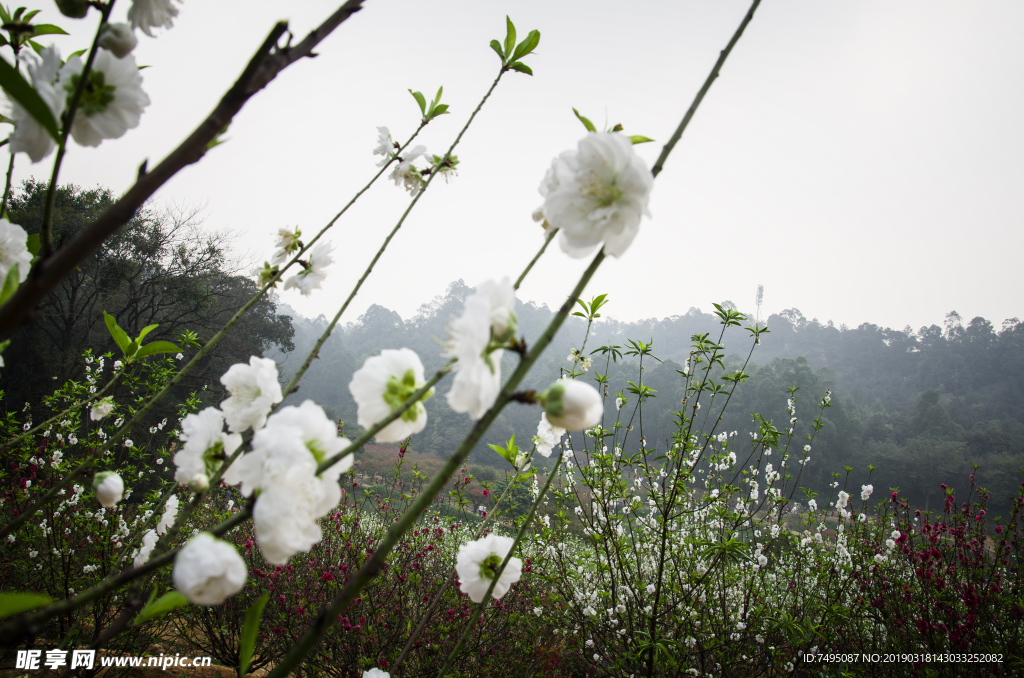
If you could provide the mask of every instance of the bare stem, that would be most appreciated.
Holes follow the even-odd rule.
[[[662,171],[664,162],[675,147],[703,99],[713,83],[719,76],[721,67],[742,35],[746,27],[752,19],[755,11],[759,5],[761,0],[754,0],[750,8],[729,42],[721,52],[719,57],[711,71],[682,120],[670,139],[665,145],[659,157],[652,168],[652,174],[656,177]]]

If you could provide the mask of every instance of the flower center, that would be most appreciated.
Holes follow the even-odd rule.
[[[490,580],[495,578],[497,571],[503,560],[503,558],[495,553],[492,552],[488,557],[481,562],[480,567],[480,574],[481,578]]]
[[[424,384],[417,384],[413,369],[409,368],[401,378],[393,374],[388,381],[383,396],[384,401],[389,405],[392,411],[396,410]],[[422,403],[418,402],[401,414],[402,421],[414,422],[424,410]],[[425,400],[433,395],[433,388],[420,399]]]
[[[306,446],[315,459],[318,465],[324,462],[327,457],[326,451],[321,448],[318,440],[313,440],[305,443]]]
[[[223,455],[224,444],[222,440],[218,440],[203,453],[202,458],[204,463],[205,471],[207,476],[212,476],[221,465],[221,459]]]
[[[615,179],[610,183],[602,180],[591,173],[587,182],[581,186],[581,195],[594,199],[600,207],[609,207],[623,196],[623,192],[615,185]]]
[[[261,391],[258,386],[247,384],[242,384],[228,390],[232,396],[243,402],[251,402],[256,400],[261,395]]]
[[[116,87],[105,83],[105,76],[102,71],[92,70],[88,76],[88,80],[83,90],[79,105],[79,109],[87,116],[104,111],[109,103],[114,99]],[[81,74],[74,74],[71,78],[71,82],[65,86],[68,92],[73,95],[74,91],[78,88],[81,78]]]

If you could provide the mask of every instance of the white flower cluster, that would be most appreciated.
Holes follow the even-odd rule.
[[[243,495],[259,494],[253,513],[257,541],[267,562],[282,566],[298,551],[305,551],[320,540],[321,533],[316,521],[336,506],[342,497],[337,477],[353,463],[350,455],[318,475],[318,466],[350,445],[347,440],[337,435],[337,427],[315,403],[307,400],[298,407],[287,407],[270,416],[271,409],[283,399],[274,360],[252,357],[248,364],[235,364],[220,378],[230,394],[219,410],[212,407],[186,417],[181,424],[183,447],[175,456],[177,482],[186,482],[197,492],[208,487],[208,476],[222,467],[224,459],[239,448],[243,431],[253,428],[252,451],[236,459],[222,474],[226,484],[240,484]],[[211,557],[224,565],[215,583],[200,581],[200,574],[183,565],[181,586],[175,564],[175,585],[194,602],[216,598],[203,592],[209,589],[220,595],[245,581],[244,564],[240,573],[225,549],[238,558],[232,547],[201,535],[190,542],[194,564]],[[192,595],[181,588],[192,587]],[[226,421],[229,434],[222,430]]]
[[[255,433],[252,440],[252,451],[239,458],[223,476],[228,484],[240,483],[243,495],[250,495],[259,490],[253,516],[257,540],[265,560],[273,565],[284,565],[297,552],[306,551],[321,540],[321,530],[316,520],[331,511],[342,498],[338,477],[353,464],[352,455],[346,456],[319,475],[317,469],[319,464],[339,453],[350,445],[348,440],[337,435],[337,427],[313,401],[307,400],[298,407],[286,407],[267,419],[266,425]]]

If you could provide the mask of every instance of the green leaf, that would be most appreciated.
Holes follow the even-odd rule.
[[[440,86],[438,91],[433,102],[434,106],[435,106],[440,103],[441,98],[443,93],[443,86]]]
[[[15,292],[19,285],[19,271],[18,273],[19,264],[16,263],[11,266],[7,273],[0,291],[0,304],[6,302]]]
[[[59,143],[59,134],[56,121],[49,107],[30,84],[22,77],[20,73],[4,59],[0,58],[0,85],[8,94],[11,98],[19,104]]]
[[[217,135],[206,144],[206,150],[209,150],[223,143],[228,140],[224,136],[228,130],[230,123],[228,123]],[[147,66],[143,66],[138,68],[140,69],[147,68]]]
[[[507,32],[504,43],[504,53],[509,55],[512,51],[516,44],[516,30],[509,16],[506,16],[507,28]]]
[[[518,62],[513,62],[510,66],[511,69],[529,75],[533,75],[532,69],[528,66],[522,63],[517,61]]]
[[[122,351],[127,354],[128,347],[132,343],[128,336],[123,329],[118,326],[114,317],[104,311],[104,317],[105,323],[109,331],[115,342]]]
[[[33,26],[32,37],[50,34],[69,35],[66,31],[56,25],[50,24],[41,24]]]
[[[133,623],[136,627],[148,621],[164,615],[178,608],[188,605],[189,601],[184,595],[176,591],[170,591],[154,601],[149,602],[139,613],[136,617]]]
[[[37,9],[29,12],[22,17],[22,21],[26,23],[31,22],[32,19],[42,11]]]
[[[51,603],[53,599],[46,595],[28,592],[6,592],[0,594],[0,619],[14,615]]]
[[[134,356],[136,358],[140,358],[160,353],[175,353],[182,352],[177,345],[167,341],[156,341],[146,345],[138,349]]]
[[[496,52],[504,64],[505,61],[505,54],[501,47],[501,44],[495,39],[490,42],[490,47]]]
[[[140,345],[143,340],[152,330],[156,329],[160,325],[156,324],[153,324],[142,329],[136,340]]]
[[[581,121],[588,131],[592,132],[596,132],[596,128],[590,120],[584,116],[579,113],[577,109],[573,108],[573,111],[577,118]]]
[[[635,145],[649,142],[653,142],[655,140],[645,136],[639,135],[633,135],[626,137]]]
[[[9,44],[7,39],[4,36],[0,35],[0,46],[5,46]]]
[[[248,608],[240,638],[240,663],[238,669],[239,678],[244,678],[250,666],[261,617],[264,608],[269,598],[269,591],[265,593]]]
[[[34,256],[39,252],[41,246],[39,234],[30,234],[27,239],[26,245],[28,252]]]
[[[83,49],[72,53],[69,55],[69,59],[72,57],[79,56],[79,57],[86,53],[87,49]]]
[[[503,458],[511,464],[514,465],[515,460],[514,457],[510,458],[509,451],[500,445],[488,444],[491,449],[499,454]]]
[[[446,104],[440,104],[431,109],[428,119],[432,119],[436,117],[447,113],[448,105]]]
[[[10,15],[4,6],[0,3],[0,19],[4,23],[12,23],[12,19]]]
[[[415,98],[418,104],[422,114],[426,115],[426,101],[424,96],[419,92],[413,92],[410,88],[409,90],[410,94]]]
[[[511,61],[516,61],[532,52],[539,44],[540,38],[540,32],[537,30],[532,30],[528,35],[516,48],[512,56]]]

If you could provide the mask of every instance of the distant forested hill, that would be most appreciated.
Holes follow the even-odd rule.
[[[972,462],[982,466],[977,478],[993,493],[998,513],[1023,479],[1016,469],[1024,466],[1024,324],[1015,318],[1004,322],[998,330],[987,320],[978,317],[965,324],[954,311],[947,316],[943,327],[895,330],[865,323],[853,329],[808,320],[794,308],[766,319],[770,332],[755,349],[745,370],[752,376],[737,389],[721,425],[745,438],[754,427],[749,416],[757,411],[783,427],[787,386],[799,386],[797,435],[805,436],[825,389],[832,389],[834,405],[825,412],[825,427],[819,434],[801,483],[824,493],[833,472],[852,465],[856,485],[866,481],[869,463],[877,467],[870,479],[878,490],[898,486],[916,501],[934,507],[941,504],[939,485],[943,481],[965,490]],[[469,289],[460,279],[406,322],[391,310],[374,304],[363,316],[332,333],[292,402],[311,397],[344,421],[349,434],[357,429],[355,407],[347,388],[353,372],[380,349],[408,347],[420,354],[429,375],[443,363],[442,351],[449,321],[459,314]],[[643,383],[658,391],[645,407],[642,425],[648,443],[664,449],[673,432],[673,412],[678,409],[684,383],[677,372],[688,355],[692,335],[710,333],[715,339],[720,329],[716,316],[691,307],[685,314],[624,324],[606,317],[594,324],[585,353],[605,344],[625,345],[627,338],[653,342],[654,352],[663,362],[645,360]],[[428,427],[412,440],[415,449],[447,457],[472,426],[467,416],[453,413],[444,402],[447,379],[428,403]],[[544,388],[568,365],[567,356],[584,338],[586,323],[580,318],[569,318],[523,388]],[[512,434],[527,445],[535,432],[539,409],[512,403],[492,427],[485,443],[505,442]],[[302,319],[282,305],[279,312],[293,315],[295,352],[274,354],[286,375],[291,373],[326,325],[326,318]],[[623,391],[626,380],[638,380],[637,359],[628,357],[608,366],[599,353],[590,372],[609,373],[613,392]],[[529,342],[541,333],[554,313],[548,307],[519,303],[520,332]],[[752,348],[747,332],[736,327],[724,336],[727,369],[738,369]],[[505,463],[482,443],[474,453],[474,461],[499,466]],[[505,352],[503,374],[509,374],[518,356]],[[605,311],[615,314],[614,296]],[[627,418],[634,402],[621,412]]]

